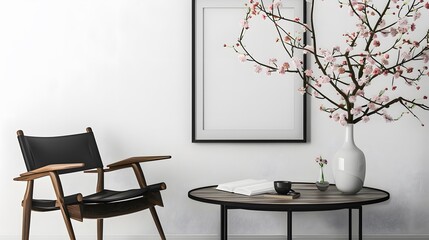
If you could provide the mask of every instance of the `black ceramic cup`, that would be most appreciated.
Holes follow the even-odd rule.
[[[282,194],[283,195],[287,194],[292,191],[294,191],[290,188],[292,187],[292,182],[288,181],[274,181],[274,188],[278,194]]]

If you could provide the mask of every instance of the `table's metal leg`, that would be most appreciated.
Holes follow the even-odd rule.
[[[287,211],[287,240],[292,240],[292,211]]]
[[[362,207],[361,205],[358,209],[359,213],[359,240],[362,240]]]
[[[352,208],[349,208],[349,240],[352,240]]]
[[[221,240],[227,240],[227,207],[225,205],[221,205]]]

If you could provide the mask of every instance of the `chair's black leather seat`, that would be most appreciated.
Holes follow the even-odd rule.
[[[125,191],[104,190],[98,193],[93,194],[83,197],[83,202],[86,203],[105,203],[121,201],[143,196],[144,193],[148,191],[148,190],[149,189],[146,188],[142,189],[132,189]]]
[[[156,184],[150,185],[145,188],[141,189],[132,189],[124,191],[116,191],[107,189],[100,192],[83,197],[83,204],[87,204],[108,203],[116,202],[125,201],[140,197],[144,197],[142,196],[149,191],[159,191],[162,187],[163,183]],[[32,205],[32,209],[38,211],[47,211],[58,210],[59,208],[55,206],[56,202],[55,200],[34,199]],[[76,198],[76,193],[75,195],[71,195],[64,198],[64,201],[68,204],[72,204],[77,203]]]

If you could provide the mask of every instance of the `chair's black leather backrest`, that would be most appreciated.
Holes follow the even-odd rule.
[[[90,132],[80,134],[54,137],[39,137],[27,136],[18,134],[18,138],[27,169],[29,171],[51,164],[74,163],[83,163],[86,165],[81,168],[59,171],[60,174],[80,171],[95,168],[102,168],[103,166],[93,133]]]

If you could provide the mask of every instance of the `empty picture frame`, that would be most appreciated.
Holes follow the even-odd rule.
[[[247,10],[245,4],[246,0],[193,0],[192,33],[193,37],[192,110],[192,142],[306,142],[306,98],[297,90],[304,85],[298,74],[289,74],[281,75],[275,72],[269,76],[263,72],[259,74],[255,72],[255,62],[240,62],[237,54],[230,46],[236,43],[242,28],[240,23],[245,17]],[[270,57],[289,61],[275,40],[278,35],[270,21],[252,21],[245,39],[246,48],[257,57],[267,61]],[[282,14],[290,14],[301,19],[305,19],[305,0],[290,0],[283,1]],[[292,32],[299,30],[297,24],[283,26]]]

